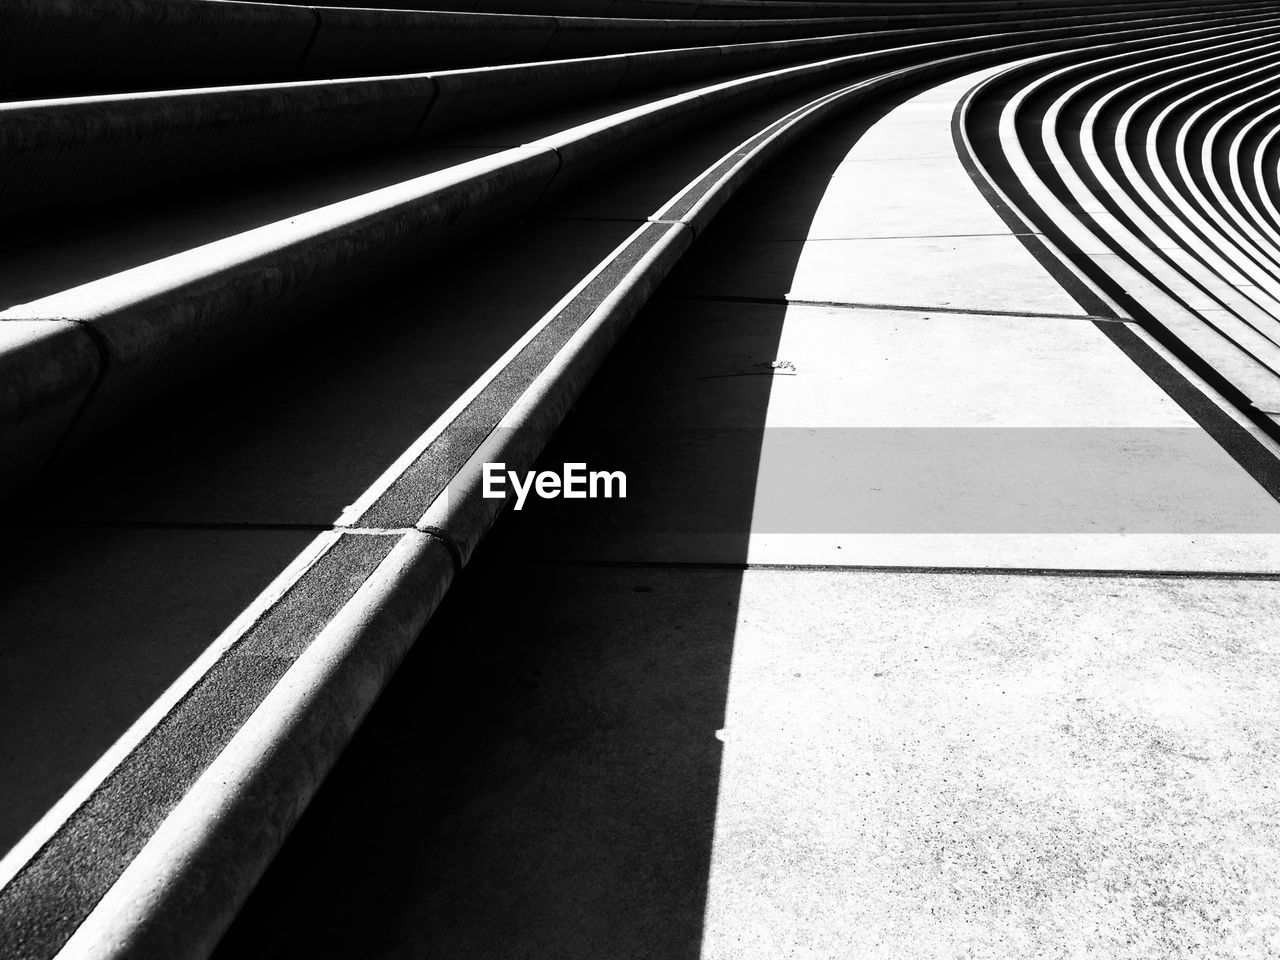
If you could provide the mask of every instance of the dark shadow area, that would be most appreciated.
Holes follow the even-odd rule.
[[[560,568],[531,562],[510,524],[476,559],[399,672],[219,951],[220,957],[494,957],[690,957],[697,956],[720,758],[719,741],[737,595],[738,574]]]
[[[287,530],[209,530],[199,531],[90,529],[8,533],[0,600],[0,678],[0,851],[8,851],[303,549],[314,534]]]
[[[340,304],[308,321],[304,336],[269,344],[233,370],[183,387],[158,408],[115,431],[108,448],[67,462],[26,499],[7,550],[5,588],[1,591],[0,694],[0,760],[7,775],[0,796],[0,851],[18,840],[340,512],[359,495],[519,337],[637,227],[635,221],[594,217],[571,206],[590,202],[571,195],[547,218],[512,225],[417,270],[360,302]],[[642,218],[656,200],[647,191],[657,179],[665,197],[740,139],[740,125],[760,122],[749,116],[639,171],[631,184],[617,175],[610,182]]]
[[[154,404],[90,445],[56,461],[32,517],[79,521],[327,525],[378,478],[417,437],[523,333],[675,191],[762,122],[787,105],[772,104],[700,131],[699,138],[672,146],[634,172],[617,171],[602,180],[589,181],[542,217],[494,229],[482,238],[427,257],[389,282],[328,303],[297,319],[286,337],[277,337]],[[328,200],[304,183],[288,194],[292,202]],[[407,155],[386,163],[406,175],[415,158]],[[279,181],[267,181],[254,195],[273,196]],[[82,268],[99,260],[87,254],[69,258]],[[602,189],[614,199],[602,209],[593,199]],[[119,245],[99,236],[88,246],[115,249]],[[342,170],[329,168],[330,187],[342,181]]]
[[[493,233],[482,257],[472,248],[425,264],[410,277],[372,297],[309,320],[300,335],[268,345],[237,366],[168,397],[161,410],[122,426],[107,445],[63,462],[41,486],[39,516],[60,521],[89,522],[329,525],[387,469],[406,448],[579,278],[631,232],[629,224],[604,222],[571,227],[553,223],[518,225]]]
[[[545,215],[492,230],[482,239],[430,257],[391,282],[302,318],[287,338],[276,338],[234,364],[188,385],[109,434],[108,442],[62,459],[40,486],[40,497],[27,516],[34,521],[190,524],[330,525],[514,342],[671,195],[746,136],[813,94],[800,92],[784,103],[772,104],[699,131],[699,137],[652,154],[632,170],[620,169],[561,198]],[[817,203],[820,192],[799,197],[800,208]]]
[[[893,104],[871,113],[837,119],[800,144],[741,194],[631,326],[540,460],[542,470],[574,461],[628,472],[628,500],[532,501],[519,513],[508,511],[462,575],[324,785],[216,953],[219,959],[323,957],[697,958],[700,952],[719,786],[722,728],[771,373],[699,380],[695,367],[671,362],[695,348],[711,363],[744,354],[772,358],[783,326],[784,304],[750,304],[750,317],[735,329],[734,306],[678,299],[682,273],[705,271],[755,206],[786,194],[810,220],[834,169],[863,130]],[[679,534],[700,525],[689,507],[710,494],[717,504],[715,557]],[[642,539],[652,523],[666,525],[671,550],[655,553]],[[613,558],[601,563],[574,549],[608,540]],[[794,270],[799,244],[779,244],[780,274]],[[732,383],[731,408],[703,385]]]

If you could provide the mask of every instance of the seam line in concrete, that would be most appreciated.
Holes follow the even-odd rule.
[[[564,158],[560,148],[555,146],[549,147],[555,158],[556,164],[555,170],[553,171],[529,209],[536,211],[548,195],[564,168]]]
[[[425,525],[414,529],[441,544],[447,551],[450,557],[454,576],[458,576],[462,571],[465,565],[465,561],[462,550],[454,538],[445,531],[433,525]]]
[[[641,223],[650,222],[647,218],[638,216],[636,217],[616,217],[567,216],[563,217],[556,217],[546,218],[551,222],[605,222],[628,223]]]
[[[676,294],[677,299],[710,302],[745,303],[780,306],[822,306],[849,309],[865,309],[899,311],[926,311],[951,314],[981,316],[998,316],[1072,320],[1118,323],[1123,324],[1133,322],[1122,318],[1093,316],[1085,314],[1062,314],[1031,311],[985,310],[927,305],[848,302],[784,298],[737,296],[725,294]]]
[[[59,318],[71,323],[87,337],[97,354],[98,360],[97,369],[92,381],[71,417],[66,424],[45,461],[42,473],[48,475],[58,461],[70,438],[94,401],[113,364],[110,346],[105,336],[92,324],[80,318],[66,317]]]
[[[825,572],[970,575],[981,576],[1070,577],[1100,577],[1120,579],[1250,580],[1269,582],[1280,581],[1280,572],[1212,570],[1178,570],[1103,568],[1003,567],[982,567],[858,564],[805,564],[697,561],[566,560],[549,562],[550,566],[573,567],[747,571]]]
[[[319,8],[311,7],[314,18],[314,25],[311,34],[293,71],[295,76],[301,76],[305,67],[323,24],[322,14]]]
[[[778,238],[742,241],[743,243],[758,244],[805,244],[835,242],[853,242],[902,239],[930,239],[975,238],[1020,236],[1024,234],[1012,234],[1007,231],[996,231],[992,232],[947,234],[923,233],[899,234],[864,236],[830,237]],[[1025,235],[1037,235],[1033,232]]]

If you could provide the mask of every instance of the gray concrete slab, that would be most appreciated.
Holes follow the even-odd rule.
[[[587,103],[576,103],[553,110],[544,109],[524,111],[503,124],[448,132],[434,142],[441,146],[480,147],[495,149],[528,143],[573,127],[594,123],[612,115],[738,77],[751,77],[765,72],[770,66],[766,62],[753,69],[744,68],[711,80],[699,75],[706,67],[702,55],[694,54],[687,72],[675,70],[665,77],[660,69],[655,69],[653,79],[638,90],[634,87],[617,95]],[[589,78],[571,75],[560,81],[571,87],[592,82]],[[626,60],[618,60],[618,76],[626,73]],[[534,72],[533,67],[523,68]]]
[[[859,161],[881,160],[907,160],[950,159],[955,156],[954,142],[949,126],[929,120],[908,120],[902,119],[891,127],[876,126],[869,130],[858,142],[854,152]]]
[[[1230,310],[1223,308],[1199,308],[1196,313],[1207,320],[1217,328],[1226,331],[1230,331],[1243,321],[1251,326],[1260,340],[1269,341],[1273,350],[1280,341],[1280,325],[1277,321],[1275,315],[1260,315],[1261,311],[1251,316],[1238,309]],[[1266,342],[1256,344],[1250,343],[1255,349],[1255,356],[1261,354],[1260,359],[1274,369],[1280,365],[1271,350],[1265,349]]]
[[[548,546],[582,560],[1219,570],[1275,570],[1280,562],[1280,506],[1182,406],[1087,320],[685,301],[652,308],[646,326],[605,373],[592,401],[613,428],[605,432],[570,427],[549,457],[628,473],[628,500],[544,503],[526,509],[533,522],[546,523]]]
[[[458,587],[314,805],[218,956],[296,958],[330,950],[373,956],[824,957],[979,956],[1268,957],[1280,933],[1269,901],[1280,838],[1274,796],[1279,659],[1267,625],[1280,611],[1277,583],[1218,581],[629,568],[533,568],[508,553]]]

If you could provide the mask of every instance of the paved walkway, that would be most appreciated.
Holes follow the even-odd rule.
[[[367,957],[1160,957],[1264,958],[1280,952],[1274,903],[1280,847],[1280,652],[1270,627],[1280,610],[1280,508],[1251,472],[1266,442],[1124,318],[1088,316],[987,205],[955,152],[949,119],[975,74],[911,99],[882,117],[858,115],[821,132],[742,196],[622,344],[544,460],[627,471],[628,500],[539,503],[510,516],[447,602],[223,946],[223,956],[311,956],[340,947]]]

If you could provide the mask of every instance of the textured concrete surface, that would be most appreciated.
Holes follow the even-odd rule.
[[[1272,630],[1280,599],[1275,583],[813,574],[796,576],[750,572],[744,578],[731,672],[702,957],[967,956],[1264,957],[1280,949],[1280,924],[1273,910],[1280,830],[1275,723],[1280,661]]]
[[[696,957],[722,746],[714,734],[721,729],[739,580],[735,573],[534,570],[492,554],[488,544],[452,593],[302,823],[219,955],[223,957],[300,957],[314,952],[371,956]],[[494,603],[491,589],[500,583],[504,601]]]
[[[1276,583],[838,572],[550,568],[514,563],[501,580],[485,565],[435,623],[223,947],[222,957],[297,957],[358,949],[368,956],[696,957],[965,956],[1267,957],[1280,935],[1269,892],[1275,890],[1278,654],[1269,625],[1280,610]],[[495,583],[509,602],[491,603]]]
[[[17,157],[0,178],[0,210],[13,217],[101,205],[126,196],[180,181],[190,182],[257,166],[297,167],[311,161],[371,148],[393,149],[410,143],[436,91],[429,77],[382,77],[373,79],[294,85],[247,85],[192,92],[110,96],[4,106],[5,142]]]

